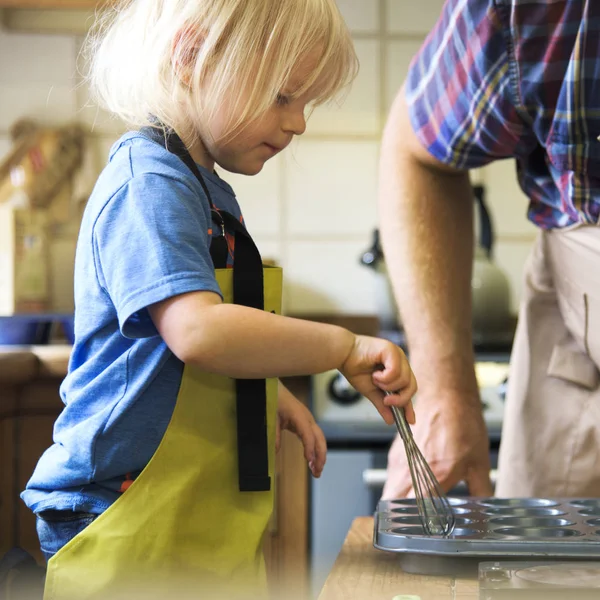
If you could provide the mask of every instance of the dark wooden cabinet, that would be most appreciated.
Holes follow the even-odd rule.
[[[42,378],[27,382],[1,385],[0,390],[0,554],[15,546],[20,546],[32,553],[38,560],[42,559],[35,530],[35,517],[19,497],[42,453],[51,444],[53,423],[63,407],[58,394],[58,380],[54,378]]]
[[[66,371],[68,352],[41,348],[35,356],[29,353],[0,353],[0,555],[17,545],[29,551],[41,562],[42,558],[35,529],[35,518],[19,497],[43,451],[51,444],[53,424],[63,406],[59,396],[59,386]],[[307,500],[308,472],[304,458],[302,446],[295,436],[284,431],[276,468],[276,509],[265,540],[265,553],[270,580],[275,590],[285,592],[283,597],[297,599],[308,598],[308,559]],[[308,378],[293,378],[285,382],[289,389],[305,402],[308,396]]]

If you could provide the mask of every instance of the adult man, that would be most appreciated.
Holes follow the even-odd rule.
[[[446,490],[464,478],[472,495],[490,495],[488,444],[474,372],[471,339],[470,284],[473,244],[472,197],[467,170],[503,158],[516,158],[519,183],[530,198],[529,217],[541,230],[526,266],[524,289],[512,359],[496,490],[498,496],[600,495],[600,266],[600,141],[600,4],[594,0],[447,0],[438,22],[414,60],[404,86],[394,103],[384,135],[381,163],[380,224],[386,261],[409,342],[412,365],[419,383],[415,437]],[[398,438],[390,449],[385,497],[404,496],[412,486]]]

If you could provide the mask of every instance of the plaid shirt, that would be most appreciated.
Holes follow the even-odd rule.
[[[600,215],[600,87],[600,0],[446,0],[440,19],[412,63],[406,83],[406,94],[414,130],[429,152],[440,161],[461,169],[480,167],[495,159],[516,158],[520,185],[530,199],[529,218],[541,228],[548,229],[584,223],[598,223]]]

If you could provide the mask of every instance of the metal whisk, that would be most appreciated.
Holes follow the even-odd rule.
[[[451,505],[429,465],[415,442],[411,429],[405,417],[404,408],[391,406],[397,428],[404,443],[416,499],[417,506],[424,530],[428,535],[440,535],[447,536],[451,534],[455,526],[455,515]]]

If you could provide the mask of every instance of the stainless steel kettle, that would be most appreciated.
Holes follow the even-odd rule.
[[[510,310],[510,286],[507,276],[493,260],[494,232],[489,212],[485,200],[485,190],[482,185],[473,186],[474,201],[478,209],[479,219],[479,238],[474,251],[474,259],[471,285],[473,313],[473,332],[475,344],[500,343],[512,339],[512,322]],[[402,329],[397,308],[388,276],[378,230],[374,230],[370,248],[360,258],[361,263],[372,270],[374,274],[373,282],[381,330],[395,330]]]

